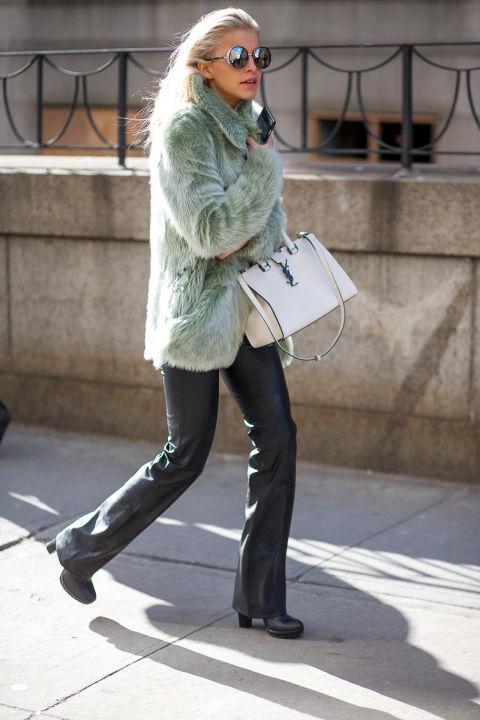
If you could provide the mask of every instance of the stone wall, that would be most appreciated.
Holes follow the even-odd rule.
[[[478,350],[480,315],[480,186],[478,173],[396,174],[389,168],[335,168],[313,172],[302,169],[285,175],[284,201],[291,233],[311,229],[335,254],[359,287],[359,295],[347,304],[347,323],[343,338],[331,354],[317,364],[294,362],[286,371],[299,433],[299,457],[316,462],[467,481],[480,481],[480,357]],[[110,159],[28,159],[1,158],[0,179],[0,395],[19,421],[154,439],[163,444],[165,431],[161,376],[143,361],[143,334],[148,272],[148,176],[142,160],[131,161],[131,170],[117,170]],[[215,448],[235,454],[250,447],[237,410],[223,389]],[[296,336],[296,348],[302,353],[315,353],[328,344],[338,318],[330,317]]]

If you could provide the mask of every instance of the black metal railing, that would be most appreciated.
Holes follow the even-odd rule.
[[[475,103],[473,74],[479,71],[480,43],[456,43],[382,44],[317,45],[313,46],[273,46],[271,50],[291,56],[263,72],[260,92],[263,103],[268,105],[267,94],[272,76],[299,61],[300,65],[300,100],[298,110],[300,121],[300,142],[296,145],[284,139],[277,123],[276,136],[279,151],[287,153],[314,153],[329,157],[363,157],[371,153],[400,162],[403,168],[411,168],[412,159],[432,159],[434,155],[480,156],[480,150],[439,149],[435,146],[445,135],[456,112],[463,77],[466,91],[466,105],[473,121],[474,131],[480,130],[480,116]],[[133,66],[145,76],[161,77],[172,48],[133,48],[96,50],[0,52],[0,72],[2,62],[26,61],[17,68],[1,74],[2,100],[0,104],[16,142],[0,143],[0,148],[15,151],[22,149],[45,151],[54,148],[58,150],[108,151],[117,153],[119,165],[124,165],[127,151],[141,148],[142,139],[127,143],[127,116],[129,108],[129,73]],[[443,102],[442,125],[436,136],[414,148],[414,109],[413,97],[414,61],[455,75],[453,98],[446,110]],[[401,80],[398,84],[396,106],[401,128],[399,141],[395,144],[379,136],[372,128],[366,106],[363,87],[365,76],[400,62]],[[323,69],[346,76],[345,94],[333,126],[318,143],[309,146],[308,127],[310,109],[309,82],[313,76],[312,68]],[[108,140],[98,126],[89,93],[89,80],[111,69],[116,70],[116,139]],[[61,129],[48,139],[44,138],[44,111],[47,105],[44,76],[46,68],[72,81],[71,100]],[[10,100],[10,90],[15,80],[34,72],[35,86],[32,101],[35,108],[35,123],[31,138],[19,128],[18,115],[22,114]],[[340,147],[337,142],[353,102],[357,105],[365,134],[374,140],[376,147]],[[77,109],[83,105],[89,124],[99,141],[98,145],[62,145],[61,141],[71,123]],[[354,53],[389,53],[385,59],[376,59],[355,69],[342,67],[328,57],[332,50],[342,52],[348,57]],[[454,67],[426,56],[433,49],[451,49],[464,52],[473,51],[473,60],[470,66]],[[85,70],[74,70],[59,63],[59,59],[95,55],[108,57],[96,68]],[[138,58],[147,53],[159,58],[163,69],[150,67]]]

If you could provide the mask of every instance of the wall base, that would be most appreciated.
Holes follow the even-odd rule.
[[[399,416],[373,412],[303,405],[293,403],[292,412],[298,427],[298,459],[323,464],[466,482],[480,482],[480,428],[463,422]],[[15,421],[83,432],[104,433],[159,442],[159,451],[167,438],[163,394],[161,389],[70,380],[8,375],[2,374],[0,378],[3,398]],[[229,396],[221,394],[218,420],[213,449],[218,452],[248,455],[251,445],[239,411]]]

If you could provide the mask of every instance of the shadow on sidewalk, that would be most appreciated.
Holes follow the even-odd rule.
[[[332,713],[331,717],[353,717],[353,712],[356,720],[396,720],[393,715],[363,707],[340,700],[300,685],[247,669],[231,663],[173,644],[168,647],[168,652],[157,651],[148,656],[148,659],[169,667],[174,670],[196,676],[217,684],[221,684],[290,709],[323,719],[327,710]],[[131,652],[131,648],[137,643],[154,642],[154,638],[133,631],[108,618],[99,617],[90,623],[90,629],[103,636],[119,650]],[[268,660],[279,662],[278,653],[272,653]],[[236,651],[241,650],[241,642],[236,645]]]
[[[343,698],[336,689],[330,694],[306,686],[312,683],[312,672],[319,671],[318,686],[330,685],[329,680],[339,679],[434,714],[445,720],[455,720],[478,717],[478,705],[468,702],[478,694],[470,683],[441,669],[431,656],[399,639],[386,644],[379,639],[369,639],[369,630],[344,640],[341,658],[332,643],[342,642],[341,638],[326,638],[320,629],[310,626],[302,639],[288,642],[266,638],[261,624],[247,631],[225,627],[225,622],[191,634],[187,640],[188,648],[173,643],[161,649],[138,655],[180,672],[199,677],[315,717],[351,717],[357,720],[393,720],[398,716],[354,702],[348,702],[348,693],[356,691],[346,685]],[[135,654],[134,648],[155,646],[159,639],[130,630],[112,619],[98,616],[90,624],[90,628],[120,650]],[[366,628],[389,621],[395,624],[400,635],[406,632],[407,625],[401,614],[377,601],[368,603],[370,618],[364,617]],[[168,608],[154,605],[148,612],[154,626],[162,627],[161,617]],[[271,676],[273,664],[288,663],[287,672],[294,680]],[[297,662],[301,673],[304,666],[308,666],[305,686],[296,682],[291,667]],[[265,672],[254,670],[249,668],[258,661],[266,661]],[[329,627],[329,618],[324,616],[321,624],[325,630]],[[233,661],[219,658],[223,654],[228,656],[233,647]],[[357,656],[360,645],[365,659]],[[372,663],[372,654],[376,655],[377,661]],[[349,657],[349,649],[357,655]],[[280,668],[279,674],[287,674]]]

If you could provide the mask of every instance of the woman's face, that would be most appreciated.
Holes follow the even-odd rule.
[[[253,59],[250,54],[246,66],[240,69],[232,68],[225,59],[197,63],[199,70],[206,79],[209,86],[216,93],[228,104],[233,108],[242,100],[251,100],[255,95],[260,81],[262,70],[255,66]],[[251,54],[259,45],[259,36],[253,29],[247,28],[226,31],[208,57],[222,57],[226,55],[229,49],[235,46],[242,46]]]

